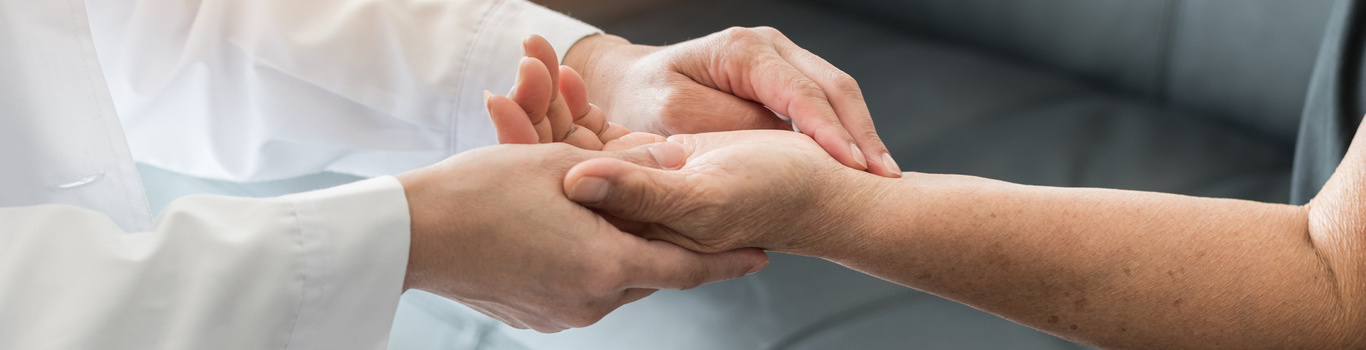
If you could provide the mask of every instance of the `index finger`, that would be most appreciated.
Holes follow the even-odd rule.
[[[833,157],[845,165],[858,170],[865,170],[868,166],[866,158],[848,131],[844,128],[826,95],[819,84],[809,78],[798,69],[775,52],[764,55],[755,55],[749,69],[750,84],[747,88],[757,100],[778,113],[790,117],[795,125],[804,133],[810,136]]]
[[[901,177],[901,171],[878,135],[862,92],[856,80],[824,59],[800,47],[776,30],[768,30],[776,43],[775,49],[798,70],[820,86],[839,123],[853,138],[865,157],[869,172],[889,177]]]

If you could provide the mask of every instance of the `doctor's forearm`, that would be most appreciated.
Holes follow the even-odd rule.
[[[1093,345],[1112,348],[1234,348],[1361,347],[1362,310],[1350,285],[1359,284],[1359,265],[1333,264],[1309,237],[1309,208],[1303,207],[1130,191],[1033,187],[969,177],[907,173],[906,180],[864,178],[880,182],[863,221],[843,244],[826,244],[827,250],[809,252],[873,275],[965,303],[1039,329]]]

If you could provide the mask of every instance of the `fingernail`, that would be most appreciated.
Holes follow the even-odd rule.
[[[491,96],[492,98],[492,94],[490,91],[486,90],[483,91],[484,96],[484,100],[486,105],[489,103]]]
[[[601,202],[606,198],[609,188],[609,182],[603,178],[593,177],[584,177],[576,181],[571,191],[570,199],[576,202],[583,203],[597,203]]]
[[[670,142],[664,142],[646,146],[648,150],[662,169],[669,170],[676,170],[682,166],[685,161],[684,152],[680,145]]]
[[[758,265],[757,265],[745,274],[746,276],[754,274],[764,269],[769,263],[769,261],[765,260],[764,262]]]
[[[864,155],[857,145],[851,142],[850,146],[852,155],[855,160],[862,168],[867,169],[867,161],[864,156]]]
[[[888,169],[892,172],[897,173],[901,173],[902,171],[891,155],[888,153],[884,153],[883,159],[884,163]]]

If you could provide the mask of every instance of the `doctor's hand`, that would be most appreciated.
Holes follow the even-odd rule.
[[[622,305],[645,297],[659,289],[688,289],[707,283],[739,277],[765,267],[768,259],[761,250],[751,249],[701,255],[665,242],[648,240],[620,231],[597,214],[564,198],[561,183],[570,166],[591,158],[607,158],[648,167],[670,166],[683,161],[682,149],[663,143],[617,152],[586,151],[563,144],[493,146],[459,154],[433,166],[399,175],[409,202],[412,224],[410,258],[404,285],[450,298],[514,327],[549,332],[590,325]]]
[[[694,40],[663,47],[632,45],[623,38],[607,35],[590,36],[576,43],[565,56],[565,64],[583,74],[588,86],[588,99],[605,110],[606,119],[636,131],[667,135],[750,129],[792,129],[773,112],[790,117],[797,127],[812,138],[827,152],[845,166],[889,177],[899,177],[901,173],[877,133],[856,80],[823,59],[796,45],[779,31],[769,27],[743,28],[736,27]]]
[[[876,188],[859,182],[882,182],[881,178],[848,168],[833,160],[809,137],[793,132],[754,130],[671,136],[665,144],[676,143],[682,145],[688,161],[678,170],[657,170],[614,159],[590,159],[571,168],[563,184],[567,195],[574,201],[635,224],[622,226],[646,238],[671,242],[695,251],[716,252],[742,247],[755,247],[798,254],[818,256],[821,250],[858,242],[841,241],[841,234],[861,214],[869,211],[865,207],[877,193]]]

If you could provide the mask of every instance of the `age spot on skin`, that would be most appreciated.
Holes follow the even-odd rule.
[[[1077,299],[1074,303],[1074,307],[1078,310],[1076,311],[1085,311],[1089,303],[1089,302],[1085,297]]]
[[[1183,302],[1183,299],[1176,299],[1173,303],[1172,305],[1175,307],[1180,307]]]
[[[1131,269],[1127,268],[1125,268],[1124,267],[1123,272],[1126,276],[1128,276],[1132,275],[1132,273]]]
[[[1072,330],[1077,330],[1079,328],[1078,325],[1074,324],[1073,324],[1068,327]]]
[[[1055,324],[1059,322],[1060,320],[1058,316],[1054,315],[1053,315],[1048,318],[1047,322],[1051,324]]]

